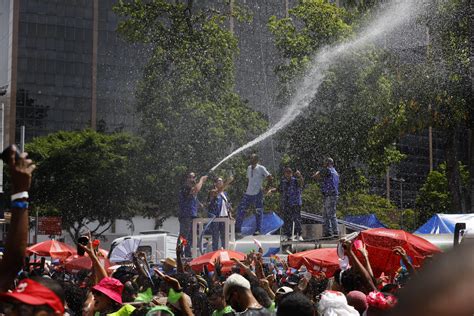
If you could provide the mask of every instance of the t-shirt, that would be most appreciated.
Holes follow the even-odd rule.
[[[191,187],[185,185],[180,189],[179,196],[179,206],[180,210],[179,215],[180,218],[185,217],[197,217],[198,205],[197,195],[191,193]]]
[[[338,188],[339,186],[339,175],[335,168],[333,167],[329,167],[322,170],[321,174],[323,178],[323,183],[321,189],[322,194],[325,196],[338,196],[339,194]]]
[[[259,164],[257,164],[253,169],[251,165],[249,166],[248,167],[247,172],[248,184],[246,192],[247,195],[257,195],[261,190],[264,179],[270,175],[270,174],[265,167]]]
[[[225,309],[219,310],[214,310],[212,314],[212,316],[231,316],[233,315],[233,311],[231,307],[232,306],[227,306],[223,308]]]

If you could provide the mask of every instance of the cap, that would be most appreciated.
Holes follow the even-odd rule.
[[[175,260],[171,258],[167,257],[166,259],[162,260],[160,260],[161,263],[166,264],[173,267],[174,268],[178,267],[177,266],[177,264]]]
[[[293,292],[293,289],[289,287],[285,286],[281,286],[283,287],[278,288],[276,292],[274,293],[277,294],[285,294]]]
[[[118,280],[114,278],[110,277],[105,277],[96,285],[92,288],[94,290],[100,292],[119,304],[122,304],[122,294],[124,287],[124,285]]]
[[[250,282],[245,278],[242,275],[234,273],[228,277],[224,284],[223,293],[224,293],[224,297],[227,297],[227,292],[230,287],[239,287],[244,288],[250,290],[251,286],[250,287]]]
[[[30,279],[23,279],[18,285],[11,293],[0,293],[0,301],[5,301],[11,299],[19,301],[28,305],[40,306],[41,305],[46,305],[52,308],[56,312],[64,313],[64,305],[60,298],[51,290],[45,286],[37,282]]]

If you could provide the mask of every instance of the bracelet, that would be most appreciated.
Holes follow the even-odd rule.
[[[22,191],[24,192],[19,192],[12,195],[11,196],[11,201],[15,201],[16,200],[25,198],[29,198],[28,192],[26,191]]]
[[[29,205],[29,203],[25,201],[13,201],[11,204],[11,208],[14,209],[27,209]]]

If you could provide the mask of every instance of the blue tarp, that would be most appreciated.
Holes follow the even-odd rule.
[[[454,233],[454,228],[456,223],[461,222],[466,223],[467,228],[471,227],[474,228],[474,214],[472,213],[470,214],[436,214],[431,217],[426,223],[417,229],[414,233],[417,234],[433,234]]]
[[[349,215],[344,217],[344,220],[355,224],[366,226],[370,228],[387,228],[384,224],[379,221],[375,214],[368,214],[366,215]]]
[[[266,234],[270,234],[279,229],[283,225],[283,221],[276,213],[272,212],[270,213],[264,213],[262,220],[262,229],[261,234],[265,235]],[[256,221],[255,214],[244,219],[242,224],[241,231],[243,235],[251,235],[255,232],[256,228]]]

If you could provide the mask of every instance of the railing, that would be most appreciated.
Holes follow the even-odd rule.
[[[193,235],[192,236],[192,256],[195,258],[200,255],[198,246],[198,242],[201,242],[201,238],[206,225],[210,222],[215,223],[219,223],[223,222],[225,225],[225,229],[226,233],[223,247],[226,249],[231,249],[230,242],[235,243],[235,220],[225,217],[220,218],[197,218],[193,219],[192,228]],[[210,234],[211,232],[210,227],[205,233]]]

